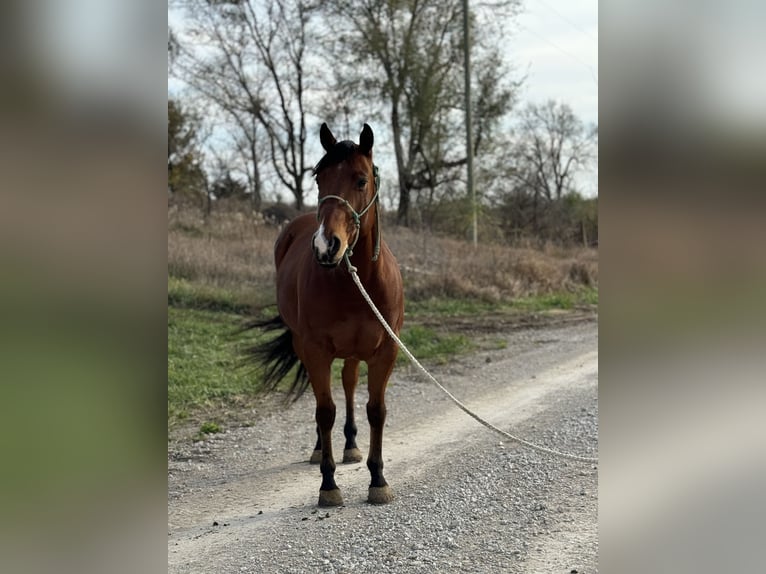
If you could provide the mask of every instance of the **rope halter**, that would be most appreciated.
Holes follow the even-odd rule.
[[[349,202],[344,198],[337,195],[329,194],[319,199],[317,209],[317,220],[319,220],[319,210],[323,202],[329,199],[333,199],[337,200],[350,211],[356,230],[354,241],[345,250],[343,257],[350,263],[349,259],[353,254],[353,250],[360,236],[361,223],[361,219],[370,209],[374,204],[379,205],[379,171],[377,166],[373,164],[373,169],[375,192],[370,201],[361,212],[357,212]],[[380,249],[380,238],[379,209],[375,209],[375,223],[376,235],[372,261],[377,261]]]

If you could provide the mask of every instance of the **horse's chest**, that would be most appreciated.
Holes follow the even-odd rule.
[[[383,333],[380,329],[368,323],[363,326],[354,325],[353,328],[338,333],[333,342],[337,352],[341,352],[349,355],[355,355],[375,349],[380,345]]]
[[[341,358],[356,357],[362,359],[374,352],[380,344],[385,333],[378,324],[362,314],[345,313],[330,320],[323,320],[318,317],[312,328],[328,348],[336,357]]]

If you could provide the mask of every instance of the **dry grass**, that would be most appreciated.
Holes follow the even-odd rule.
[[[404,276],[406,293],[409,300],[421,300],[437,297],[478,299],[491,302],[510,301],[516,298],[564,292],[574,292],[585,287],[598,287],[598,253],[593,249],[547,246],[543,249],[517,248],[494,244],[482,245],[476,251],[470,243],[403,228],[394,229],[389,225],[384,230],[384,236],[399,262]],[[205,288],[216,288],[264,302],[273,299],[274,281],[273,246],[279,229],[264,223],[256,216],[225,212],[214,213],[206,220],[195,210],[171,207],[168,217],[168,276]]]
[[[594,249],[568,249],[550,246],[540,250],[529,248],[516,248],[495,244],[480,245],[477,250],[468,242],[425,234],[419,234],[407,229],[397,229],[395,233],[388,233],[386,237],[392,250],[397,255],[405,281],[408,296],[414,300],[438,296],[459,298],[470,297],[494,302],[535,295],[574,291],[583,287],[598,287],[598,255]]]
[[[273,256],[273,245],[278,233],[277,229],[264,223],[260,218],[239,213],[214,213],[208,218],[203,218],[198,210],[170,209],[168,219],[168,277],[181,279],[202,288],[217,288],[245,296],[249,293],[256,299],[261,294],[273,291],[275,275]]]

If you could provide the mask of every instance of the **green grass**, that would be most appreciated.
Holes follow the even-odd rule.
[[[451,317],[492,312],[508,308],[508,304],[465,298],[461,299],[447,298],[429,298],[429,299],[410,301],[406,301],[406,313],[408,317],[411,316],[416,317],[420,315],[437,315]]]
[[[578,306],[587,305],[598,305],[598,290],[594,288],[583,288],[574,292],[565,292],[541,295],[515,300],[512,304],[512,308],[526,312],[543,312],[553,310],[571,310]]]
[[[221,432],[221,428],[217,423],[208,421],[202,424],[200,428],[200,433],[207,434],[213,434]]]
[[[585,304],[598,306],[599,300],[599,293],[598,288],[584,288],[581,292],[581,302]]]
[[[253,370],[241,366],[242,361],[238,353],[238,345],[244,341],[255,341],[253,334],[241,335],[237,341],[232,335],[242,323],[242,317],[235,314],[212,311],[169,307],[168,312],[168,423],[172,425],[205,408],[226,406],[234,403],[237,397],[253,394]]]
[[[265,335],[256,331],[234,335],[251,308],[239,294],[223,289],[196,285],[180,279],[168,278],[168,424],[170,428],[184,421],[202,424],[196,438],[203,438],[214,431],[212,424],[220,431],[220,422],[207,422],[225,420],[214,415],[243,406],[255,396],[259,373],[255,366],[244,365],[240,350],[242,346],[254,344]],[[558,309],[568,310],[581,305],[598,305],[597,289],[584,289],[573,293],[550,294],[519,299],[509,303],[497,303],[468,299],[434,299],[407,302],[407,318],[416,320],[402,329],[401,338],[415,356],[426,363],[444,363],[453,357],[476,349],[475,343],[464,335],[440,331],[417,324],[417,316],[465,316],[492,313],[519,313],[542,312]],[[333,381],[339,385],[342,360],[333,363]],[[490,346],[502,349],[505,340],[498,339]],[[409,363],[404,353],[399,353],[398,364]],[[359,374],[366,377],[366,366],[363,362]]]
[[[408,301],[406,307],[406,314],[408,318],[436,315],[447,317],[455,317],[493,313],[520,312],[544,312],[554,310],[570,310],[583,305],[598,305],[598,290],[594,288],[582,288],[574,292],[564,292],[538,295],[520,298],[507,302],[503,301],[495,302],[476,299],[433,298],[417,301]]]
[[[444,363],[455,355],[468,352],[473,348],[473,344],[466,336],[459,334],[453,334],[439,333],[429,328],[417,325],[403,328],[400,338],[414,356],[419,360],[429,360],[439,363]],[[397,362],[401,364],[410,362],[404,353],[400,353]]]
[[[183,279],[170,276],[168,280],[168,305],[176,308],[201,309],[240,314],[245,314],[251,311],[253,302],[249,294],[219,287],[195,284]]]

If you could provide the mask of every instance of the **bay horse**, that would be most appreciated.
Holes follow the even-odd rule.
[[[337,412],[331,390],[331,365],[335,359],[343,359],[342,380],[346,403],[344,463],[362,461],[362,455],[356,444],[357,429],[354,416],[354,397],[361,360],[367,364],[369,398],[366,407],[370,430],[370,443],[367,463],[371,476],[368,501],[374,504],[389,503],[393,494],[383,475],[382,440],[386,415],[385,392],[398,352],[397,346],[378,321],[353,282],[348,266],[355,266],[361,282],[384,317],[398,335],[403,322],[404,302],[402,279],[396,259],[381,236],[379,210],[377,169],[373,162],[373,130],[365,123],[358,143],[337,140],[324,122],[320,129],[320,141],[325,153],[313,170],[318,189],[317,214],[305,214],[294,219],[283,229],[275,243],[276,280],[278,316],[262,324],[273,330],[283,330],[280,336],[254,349],[254,353],[266,366],[265,382],[271,389],[300,362],[290,393],[300,396],[310,383],[316,399],[317,442],[311,462],[319,462],[322,476],[318,506],[337,506],[343,504],[343,498],[334,478],[335,468],[331,435]]]

